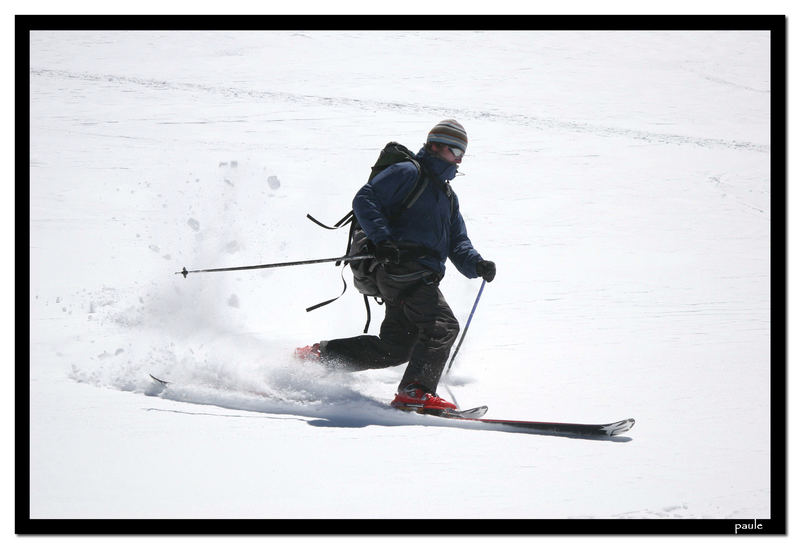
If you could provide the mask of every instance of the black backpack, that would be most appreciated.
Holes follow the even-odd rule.
[[[400,214],[412,206],[422,194],[430,180],[424,169],[416,159],[414,154],[406,147],[396,142],[390,142],[381,151],[376,162],[372,167],[367,183],[372,181],[377,175],[390,166],[405,161],[411,162],[417,170],[417,177],[411,190],[401,203]],[[377,259],[362,259],[350,262],[344,261],[345,266],[349,264],[353,275],[354,286],[363,295],[367,311],[367,321],[363,333],[367,333],[370,321],[370,313],[368,297],[373,297],[377,299],[381,297],[377,287],[375,271],[378,265]],[[351,209],[345,216],[332,226],[326,226],[307,213],[307,218],[323,228],[331,230],[339,229],[349,225],[347,244],[345,256],[367,255],[374,253],[373,243],[368,239]],[[333,302],[346,292],[347,285],[342,274],[344,289],[339,296],[310,307],[305,310],[311,311]],[[448,186],[447,191],[451,201],[452,210],[452,195]],[[338,267],[342,261],[335,262]]]

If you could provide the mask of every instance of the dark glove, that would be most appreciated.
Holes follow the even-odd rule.
[[[375,255],[376,259],[384,263],[389,263],[400,264],[400,250],[397,244],[391,241],[384,241],[379,243],[375,247]]]
[[[482,260],[477,263],[476,268],[476,273],[481,277],[487,282],[491,282],[495,278],[496,272],[496,267],[494,262]]]

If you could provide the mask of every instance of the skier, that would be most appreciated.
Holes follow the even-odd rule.
[[[448,184],[454,179],[467,147],[467,135],[462,125],[452,119],[442,121],[432,128],[416,158],[430,182],[408,210],[401,210],[400,204],[413,187],[418,175],[416,167],[410,162],[400,162],[388,167],[360,189],[353,200],[353,210],[357,220],[373,244],[378,265],[375,273],[377,285],[386,306],[385,316],[378,336],[368,335],[324,341],[295,350],[297,357],[355,371],[408,364],[391,406],[407,410],[433,410],[456,409],[455,405],[437,395],[436,390],[450,351],[459,331],[459,324],[438,287],[445,273],[445,259],[449,259],[464,276],[492,281],[496,273],[495,264],[482,258],[469,240],[457,197]]]

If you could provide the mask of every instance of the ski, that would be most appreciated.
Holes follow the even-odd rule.
[[[455,420],[471,422],[488,426],[504,427],[518,430],[524,430],[536,434],[573,437],[612,437],[629,431],[635,425],[635,420],[631,418],[615,422],[602,424],[592,424],[515,420],[493,419],[482,417],[488,412],[488,406],[479,406],[474,408],[453,410],[449,409],[438,410],[434,409],[424,410],[420,408],[406,407],[408,408],[393,407],[393,409]],[[170,383],[151,374],[147,374],[155,381],[165,387]]]
[[[440,415],[444,417],[462,421],[471,421],[491,425],[501,426],[529,431],[533,433],[561,436],[592,437],[612,437],[629,431],[635,425],[635,420],[631,418],[611,423],[601,424],[591,424],[510,420],[467,417],[460,417],[456,415]]]

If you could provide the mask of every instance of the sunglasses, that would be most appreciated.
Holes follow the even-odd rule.
[[[461,158],[464,154],[465,151],[459,148],[451,147],[449,146],[447,147],[454,156],[456,158]]]

